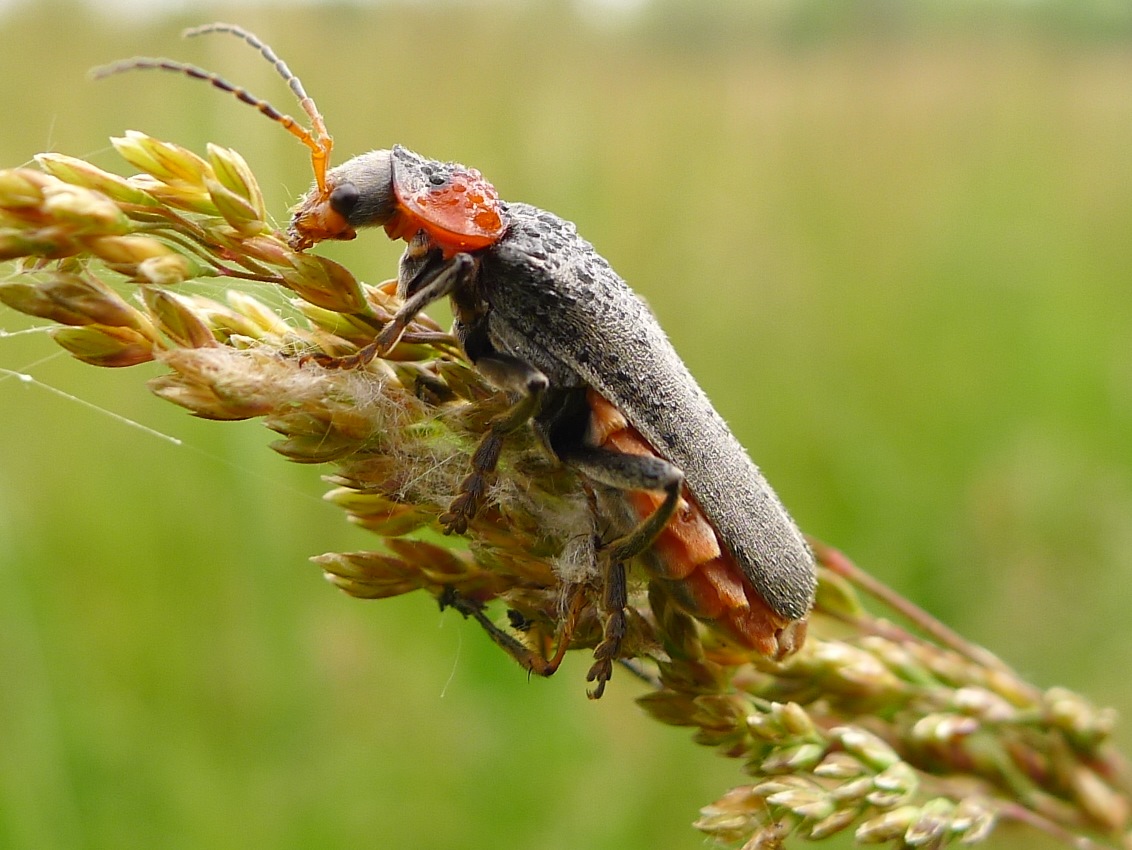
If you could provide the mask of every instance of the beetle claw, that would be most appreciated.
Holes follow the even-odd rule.
[[[482,496],[483,482],[483,477],[476,472],[465,479],[465,484],[461,486],[461,491],[453,500],[447,511],[438,518],[446,534],[465,534],[471,521],[477,513]]]
[[[603,659],[594,663],[588,672],[586,677],[586,681],[596,683],[593,689],[587,690],[587,696],[591,699],[600,699],[604,692],[607,682],[611,679],[613,670],[612,660],[608,659]]]

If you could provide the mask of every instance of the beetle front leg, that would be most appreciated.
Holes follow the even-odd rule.
[[[669,522],[678,507],[684,476],[680,469],[666,460],[653,456],[634,455],[605,449],[577,448],[561,454],[563,461],[594,482],[618,490],[662,491],[666,495],[661,504],[626,534],[601,544],[597,554],[602,566],[602,611],[604,615],[603,638],[594,651],[594,663],[587,674],[587,680],[596,683],[588,695],[594,699],[600,698],[613,671],[613,662],[617,659],[627,628],[625,609],[628,603],[626,563],[649,547]]]
[[[496,352],[478,358],[475,362],[476,369],[496,386],[520,397],[513,405],[490,422],[486,432],[472,455],[472,471],[461,483],[457,495],[439,520],[447,533],[463,534],[481,506],[486,490],[488,476],[493,473],[498,463],[505,437],[525,425],[537,414],[549,384],[547,377],[540,371],[519,358],[504,353]]]
[[[445,262],[440,260],[440,253],[435,253],[416,272],[404,287],[408,295],[398,311],[382,329],[372,342],[351,355],[340,357],[334,357],[323,354],[313,354],[309,358],[327,368],[353,369],[365,365],[376,356],[383,356],[394,347],[409,325],[424,308],[468,284],[475,272],[475,261],[469,254],[458,254]]]

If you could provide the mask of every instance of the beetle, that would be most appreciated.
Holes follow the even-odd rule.
[[[202,68],[167,59],[136,58],[101,69],[100,75],[139,68],[165,69],[201,79],[233,95],[282,125],[310,149],[315,182],[293,211],[287,238],[294,250],[306,250],[323,241],[353,239],[360,228],[383,227],[388,237],[409,243],[399,265],[398,291],[403,305],[369,345],[346,357],[309,356],[326,367],[355,368],[389,351],[422,308],[447,296],[453,306],[455,335],[475,369],[510,397],[509,408],[492,420],[472,456],[471,468],[440,521],[446,532],[464,533],[483,502],[506,438],[520,429],[532,426],[551,455],[577,473],[592,501],[596,528],[608,529],[593,548],[603,632],[586,680],[594,683],[590,697],[602,696],[626,630],[627,563],[637,560],[680,608],[745,649],[781,660],[802,646],[816,583],[813,553],[783,505],[682,362],[651,311],[568,221],[528,204],[505,202],[477,170],[456,163],[431,160],[399,146],[367,152],[330,168],[333,141],[319,111],[295,74],[253,33],[232,24],[211,24],[186,31],[186,36],[226,31],[258,49],[289,85],[311,122],[309,130],[265,101]],[[454,598],[447,600],[475,619],[531,672],[552,675],[569,644],[577,606],[563,619],[555,655],[545,659],[493,623],[477,605]]]

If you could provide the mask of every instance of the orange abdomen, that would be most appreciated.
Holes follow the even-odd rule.
[[[745,648],[776,659],[788,655],[801,646],[805,625],[778,614],[763,599],[750,583],[691,494],[685,488],[680,506],[641,560],[653,580],[661,583],[679,607]],[[613,405],[591,389],[588,400],[591,410],[591,435],[595,444],[628,454],[660,456],[648,442]],[[629,491],[624,495],[639,520],[649,516],[663,501],[663,494],[644,491]]]

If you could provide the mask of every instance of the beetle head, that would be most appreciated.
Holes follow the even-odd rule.
[[[354,238],[358,227],[386,225],[398,214],[399,207],[395,191],[391,150],[376,150],[353,158],[327,172],[321,185],[317,181],[294,210],[288,234],[288,241],[295,250],[302,250],[327,239],[346,240]]]
[[[438,248],[447,259],[457,253],[485,248],[501,238],[506,228],[504,208],[493,186],[475,170],[461,165],[428,160],[401,147],[362,154],[333,169],[328,169],[333,143],[319,110],[299,80],[269,46],[252,33],[232,24],[215,23],[184,31],[186,36],[217,32],[233,34],[258,50],[286,81],[310,120],[309,130],[262,99],[205,69],[169,59],[139,57],[94,70],[95,77],[138,69],[160,69],[203,80],[231,94],[283,126],[310,150],[315,183],[294,210],[288,233],[288,242],[294,250],[303,250],[325,240],[346,240],[354,238],[358,227],[383,225],[391,239],[412,239],[423,232],[428,246]]]
[[[391,150],[380,150],[362,154],[327,172],[324,186],[314,185],[295,210],[288,237],[293,248],[300,250],[326,239],[353,239],[358,227],[383,226],[391,239],[409,239],[423,232],[428,245],[439,248],[446,257],[487,247],[497,241],[505,230],[504,208],[495,189],[477,170],[455,163],[430,160],[397,145]]]
[[[92,73],[95,78],[137,69],[158,69],[182,74],[194,79],[203,80],[255,108],[299,139],[310,151],[317,193],[320,198],[328,201],[334,189],[328,185],[328,168],[333,142],[315,102],[306,92],[300,80],[266,43],[249,31],[232,24],[214,23],[183,31],[183,36],[190,37],[217,32],[231,34],[241,39],[257,50],[270,63],[289,86],[310,121],[310,129],[305,128],[290,116],[280,112],[267,101],[205,69],[182,62],[162,58],[138,57],[94,69]],[[322,239],[354,237],[353,231],[331,214],[333,208],[329,208],[312,223],[310,231],[304,236],[295,236],[293,222],[291,240],[296,248],[309,246]],[[314,189],[303,206],[313,205]],[[344,196],[340,195],[335,201],[341,201]]]

